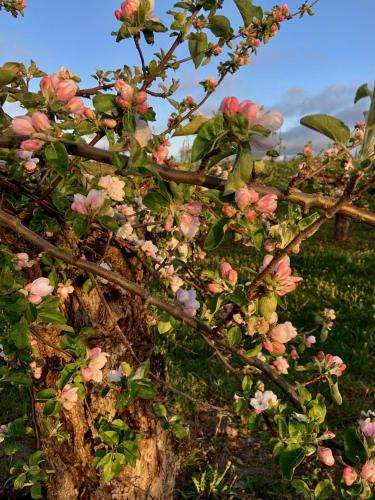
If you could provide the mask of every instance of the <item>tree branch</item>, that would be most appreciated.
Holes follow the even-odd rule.
[[[70,251],[57,247],[22,225],[18,219],[3,210],[0,210],[0,222],[14,231],[30,243],[48,254],[88,273],[102,277],[112,283],[116,284],[125,290],[139,296],[145,300],[147,304],[152,305],[167,312],[172,316],[200,333],[207,343],[211,339],[217,344],[227,351],[239,357],[247,364],[257,368],[268,376],[287,396],[295,407],[300,411],[303,411],[295,389],[284,379],[280,377],[272,367],[257,357],[249,357],[243,349],[237,349],[229,346],[225,338],[220,335],[213,329],[198,319],[190,317],[183,312],[181,308],[162,299],[152,295],[145,289],[137,284],[130,281],[119,274],[105,269],[97,264],[91,262],[87,260],[77,259]]]
[[[328,209],[333,207],[337,203],[337,199],[332,198],[325,196],[320,193],[309,194],[297,190],[287,194],[285,190],[278,189],[274,187],[266,186],[256,183],[248,184],[255,189],[260,195],[271,194],[275,194],[280,201],[287,201],[301,205],[306,208],[314,207],[324,209]],[[165,180],[174,182],[200,186],[213,189],[224,190],[225,180],[198,172],[184,171],[158,165],[152,163],[153,167],[160,176]],[[84,144],[66,143],[65,145],[69,153],[72,155],[106,164],[112,164],[112,155],[111,151],[101,149]],[[375,213],[369,211],[355,206],[349,202],[341,206],[338,212],[351,218],[375,227]],[[0,135],[0,148],[13,148],[18,146],[26,137],[6,135]],[[125,164],[129,160],[124,156]]]

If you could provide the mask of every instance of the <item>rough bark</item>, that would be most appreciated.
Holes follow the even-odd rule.
[[[177,448],[170,435],[164,431],[154,419],[149,403],[139,400],[120,410],[114,410],[115,394],[110,393],[104,398],[99,395],[102,385],[91,383],[86,401],[77,403],[72,411],[63,410],[61,417],[64,426],[70,433],[70,439],[61,444],[43,431],[43,403],[35,402],[35,415],[41,448],[49,465],[55,471],[47,485],[47,498],[51,500],[69,500],[84,499],[101,500],[112,499],[137,500],[144,499],[165,500],[172,499],[179,459]],[[147,312],[140,298],[133,296],[118,288],[100,283],[100,288],[114,315],[109,314],[97,290],[93,289],[88,295],[77,285],[75,291],[63,305],[71,326],[77,329],[91,325],[96,333],[88,338],[89,347],[100,347],[111,355],[103,373],[111,369],[117,369],[120,363],[126,361],[134,367],[136,363],[128,348],[129,342],[140,362],[151,358],[151,370],[161,378],[164,376],[164,365],[153,344],[148,323]],[[99,415],[108,418],[123,418],[128,425],[143,436],[140,446],[141,456],[135,468],[127,467],[119,478],[111,481],[107,486],[101,483],[99,473],[90,466],[99,441],[94,424]],[[33,353],[45,362],[41,379],[34,384],[34,393],[48,387],[54,387],[59,374],[59,370],[68,359],[64,354],[52,348],[37,338]],[[139,283],[144,281],[143,271],[139,262],[113,245],[105,248],[105,262],[111,265],[112,269]],[[58,346],[61,333],[52,327],[38,330],[38,337],[43,337],[49,344]],[[33,254],[32,249],[26,248],[22,242],[8,241],[15,251],[28,251]],[[31,279],[40,276],[40,269],[33,269]],[[98,242],[93,235],[93,242],[98,250]],[[114,327],[114,317],[119,328]]]
[[[347,241],[349,233],[350,222],[349,218],[341,214],[337,214],[335,218],[335,224],[334,237],[335,241],[340,242],[342,242]]]

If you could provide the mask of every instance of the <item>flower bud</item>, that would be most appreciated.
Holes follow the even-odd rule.
[[[68,101],[71,99],[76,95],[78,88],[76,84],[73,80],[67,79],[68,80],[63,80],[58,83],[56,87],[55,91],[57,98],[61,101]]]
[[[318,459],[325,465],[329,466],[333,466],[335,462],[331,449],[326,447],[323,447],[319,449],[318,454]]]
[[[49,120],[47,115],[41,112],[36,112],[31,116],[33,127],[34,125],[35,130],[39,132],[43,132],[49,130],[51,127]]]
[[[105,119],[103,122],[106,127],[112,129],[116,127],[117,125],[117,121],[113,119]]]
[[[28,116],[17,116],[19,117],[15,117],[12,121],[12,128],[13,130],[16,134],[25,136],[30,135],[36,132],[33,125],[32,118]]]
[[[222,100],[220,107],[220,111],[225,114],[229,116],[232,116],[239,111],[239,102],[237,98],[238,97],[230,96],[232,97],[227,97]]]
[[[35,139],[24,140],[20,145],[20,148],[26,151],[33,152],[40,150],[43,147],[44,143],[43,141]]]

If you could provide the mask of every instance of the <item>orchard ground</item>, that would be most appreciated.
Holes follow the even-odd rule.
[[[375,405],[374,369],[375,343],[375,296],[374,292],[375,272],[375,234],[371,227],[351,221],[349,241],[338,244],[333,237],[334,231],[332,222],[303,244],[303,253],[292,256],[293,267],[304,279],[295,293],[288,296],[287,309],[280,315],[282,320],[290,319],[296,327],[305,332],[312,330],[315,325],[314,315],[326,307],[335,309],[338,317],[326,343],[306,351],[303,356],[306,360],[320,350],[339,355],[349,367],[339,383],[343,399],[343,406],[329,405],[329,420],[341,429],[356,422],[361,411],[373,409]],[[262,434],[246,435],[242,432],[240,423],[227,417],[219,418],[178,397],[174,402],[176,412],[183,416],[190,426],[191,434],[196,437],[194,449],[187,444],[187,455],[176,493],[176,498],[200,498],[192,481],[192,477],[202,481],[202,475],[206,470],[206,483],[211,482],[216,470],[223,471],[228,461],[232,462],[234,469],[229,469],[219,488],[229,484],[236,473],[238,478],[234,486],[218,498],[225,498],[231,489],[236,492],[235,498],[296,498],[294,491],[282,483],[270,447],[260,446]],[[178,331],[172,334],[175,339],[169,343],[168,334],[158,337],[157,341],[166,356],[171,384],[201,399],[223,405],[230,404],[237,382],[226,374],[221,363],[213,364],[212,353],[196,334],[181,327]],[[214,269],[223,260],[229,261],[242,275],[246,276],[246,269],[253,267],[257,254],[248,247],[234,245],[229,241],[210,255],[210,264]],[[10,385],[4,385],[0,397],[0,414],[4,423],[27,414],[27,389],[22,400]],[[282,188],[286,170],[294,170],[292,164],[279,170],[272,183]],[[0,492],[6,478],[0,472]],[[322,393],[329,393],[321,386]]]

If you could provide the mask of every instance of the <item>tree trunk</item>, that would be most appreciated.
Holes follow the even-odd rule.
[[[75,291],[63,304],[69,324],[77,330],[85,326],[92,326],[96,332],[87,339],[89,347],[100,347],[110,355],[104,370],[103,384],[92,384],[86,394],[86,401],[78,401],[72,410],[61,410],[61,421],[71,437],[61,445],[54,437],[48,436],[43,428],[43,402],[34,402],[34,421],[37,425],[39,445],[50,468],[55,470],[47,484],[47,498],[51,500],[67,500],[86,499],[99,500],[172,499],[179,461],[179,456],[176,445],[171,436],[162,429],[155,419],[148,402],[139,399],[120,410],[115,410],[114,403],[116,396],[112,390],[105,398],[99,394],[105,383],[108,369],[117,369],[122,362],[126,361],[133,367],[137,365],[128,348],[130,343],[139,361],[151,359],[151,371],[162,379],[164,375],[164,365],[154,346],[148,324],[149,320],[146,310],[140,299],[112,285],[100,284],[100,289],[112,311],[110,315],[97,289],[93,289],[89,294],[84,293],[79,285],[86,279],[71,269],[68,276],[76,280]],[[134,468],[128,466],[118,478],[105,485],[100,481],[100,473],[92,468],[92,460],[99,442],[94,422],[100,416],[123,419],[136,433],[143,436],[140,446],[141,457]],[[45,388],[53,388],[59,375],[59,370],[69,358],[63,353],[47,345],[41,338],[54,346],[58,346],[61,333],[56,328],[48,327],[39,330],[33,348],[35,356],[44,360],[42,378],[34,383],[33,394]],[[104,250],[106,263],[115,271],[141,284],[144,280],[142,267],[138,260],[115,247],[103,245],[98,250],[98,240],[93,236],[92,243],[96,251]],[[36,252],[26,248],[23,242],[13,241],[11,247],[16,251],[29,251],[32,257],[36,256]],[[41,275],[36,265],[31,271],[35,275],[32,279]]]
[[[347,217],[341,214],[337,214],[335,218],[335,230],[334,235],[335,241],[339,242],[343,242],[347,240],[348,239],[350,223],[350,219]]]

